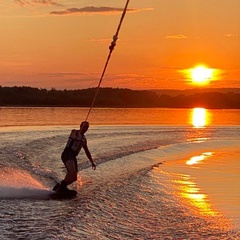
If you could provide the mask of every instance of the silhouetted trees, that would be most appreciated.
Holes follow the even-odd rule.
[[[216,108],[223,108],[240,109],[240,93],[228,92],[197,92],[193,91],[193,94],[187,94],[183,91],[178,94],[171,95],[162,93],[160,94],[155,91],[145,90],[137,90],[113,88],[100,88],[94,107],[151,107],[174,108],[191,108],[195,107]],[[80,90],[57,90],[53,88],[51,90],[28,87],[4,87],[0,86],[0,106],[71,106],[88,107],[90,106],[97,88],[82,89]]]

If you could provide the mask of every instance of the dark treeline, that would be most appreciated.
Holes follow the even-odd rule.
[[[100,88],[94,107],[151,107],[174,108],[191,108],[195,107],[236,109],[240,108],[240,93],[228,92],[223,93],[221,92],[201,92],[201,91],[186,95],[181,93],[173,96],[166,94],[160,94],[152,90],[136,90],[113,88]],[[79,90],[61,90],[51,89],[51,90],[28,87],[0,87],[0,106],[69,106],[90,107],[96,88],[92,88]]]

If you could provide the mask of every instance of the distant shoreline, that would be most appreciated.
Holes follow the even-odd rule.
[[[240,108],[209,108],[201,106],[189,107],[109,107],[103,106],[105,107],[98,106],[94,106],[93,109],[149,109],[186,109],[201,108],[205,108],[211,110],[239,110]],[[84,108],[88,109],[91,107],[89,106],[62,106],[52,105],[54,106],[48,105],[50,106],[44,105],[45,106],[41,105],[10,105],[12,106],[4,105],[0,105],[0,109],[3,108]]]
[[[209,109],[240,109],[240,89],[207,89],[173,90],[137,90],[113,88],[100,88],[94,107],[95,108],[192,108],[201,107]],[[96,88],[83,89],[79,90],[61,90],[51,89],[51,90],[28,87],[4,87],[0,86],[0,107],[84,107],[89,108],[91,105],[93,97],[96,91]]]

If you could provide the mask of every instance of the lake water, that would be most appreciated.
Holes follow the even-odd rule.
[[[89,118],[90,124],[99,125],[155,125],[188,126],[193,126],[194,119],[202,119],[204,126],[219,126],[240,125],[240,110],[210,110],[202,109],[202,111],[197,108],[195,109],[170,109],[148,108],[97,108],[92,110]],[[4,107],[0,109],[0,127],[15,126],[37,126],[70,125],[78,125],[81,121],[85,120],[89,108],[55,108],[57,107],[49,108],[4,108]]]
[[[97,166],[96,172],[92,170],[86,157],[82,151],[78,159],[79,172],[77,182],[70,187],[78,191],[77,197],[71,200],[50,200],[49,196],[53,185],[64,177],[65,171],[60,156],[72,127],[78,128],[80,122],[85,119],[88,109],[80,108],[0,108],[0,115],[0,240],[13,239],[92,239],[106,240],[118,239],[122,240],[129,239],[240,239],[240,209],[239,205],[240,195],[239,189],[240,157],[240,110],[172,109],[93,109],[89,119],[91,125],[86,135],[89,147]]]

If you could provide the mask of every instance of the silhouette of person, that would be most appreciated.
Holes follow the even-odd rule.
[[[67,186],[71,184],[76,181],[77,181],[77,174],[78,170],[77,161],[77,157],[79,153],[82,148],[84,149],[86,155],[90,161],[92,165],[92,169],[94,170],[96,169],[96,165],[93,160],[90,152],[87,145],[87,140],[85,136],[84,135],[88,129],[89,127],[89,122],[85,121],[83,121],[80,126],[80,130],[73,129],[71,132],[66,145],[62,153],[61,158],[67,170],[67,173],[65,177],[61,182],[62,183],[58,183],[54,186],[53,191],[68,191],[68,190]]]

